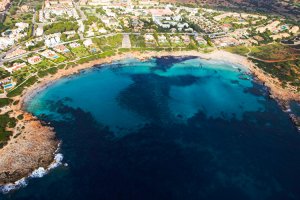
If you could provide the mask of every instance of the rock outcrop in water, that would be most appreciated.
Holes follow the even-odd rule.
[[[41,122],[31,115],[26,113],[25,112],[23,120],[19,122],[15,130],[14,138],[10,140],[8,145],[7,145],[2,149],[0,149],[0,185],[14,182],[22,178],[27,176],[34,170],[40,167],[44,167],[45,168],[50,165],[53,161],[55,152],[58,146],[58,142],[55,137],[55,133],[52,128],[42,125]]]

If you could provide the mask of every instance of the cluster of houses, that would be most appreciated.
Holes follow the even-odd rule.
[[[132,5],[132,1],[130,0],[113,0],[115,1],[111,0],[81,0],[79,1],[80,5],[84,5],[99,6],[104,6],[108,5],[117,6],[130,6]]]
[[[9,59],[15,57],[26,53],[28,51],[18,48],[17,49],[10,52],[6,54],[5,59]]]
[[[212,20],[208,19],[202,15],[197,15],[199,16],[194,15],[191,15],[187,16],[188,20],[192,23],[198,26],[203,32],[208,33],[212,33],[221,32],[223,31],[218,23],[217,23]]]
[[[166,35],[160,34],[157,37],[157,42],[153,34],[145,34],[144,37],[146,45],[154,45],[157,43],[161,44],[162,45],[167,44],[168,46],[169,42],[174,45],[177,45],[182,44],[187,45],[191,43],[192,41],[191,37],[193,37],[194,41],[196,41],[198,45],[206,45],[207,43],[207,42],[203,37],[196,34],[192,36],[188,35],[185,34],[181,35],[170,34],[167,39]]]
[[[182,17],[179,15],[174,16],[172,12],[163,12],[167,9],[159,9],[161,10],[155,9],[155,12],[151,12],[152,14],[152,19],[155,24],[160,27],[165,29],[169,29],[174,28],[181,32],[182,31],[188,31],[192,32],[194,30],[190,28],[189,29],[189,24],[185,22],[182,22]],[[166,13],[168,14],[165,14]]]
[[[66,18],[66,17],[70,18],[79,19],[80,18],[77,12],[77,11],[73,5],[73,4],[72,0],[46,0],[44,8],[40,11],[39,12],[39,21],[42,22],[51,22],[56,21],[56,17],[62,17]]]
[[[263,33],[269,30],[272,34],[270,37],[274,40],[290,37],[290,36],[298,33],[299,31],[299,26],[286,24],[282,24],[282,22],[278,20],[274,21],[272,21],[267,24],[268,25],[258,27],[256,30],[257,33]]]
[[[10,1],[11,0],[2,0],[0,3],[0,12],[4,11],[9,7]]]
[[[267,17],[263,15],[252,14],[242,13],[228,12],[224,12],[221,14],[213,17],[214,20],[219,22],[220,21],[226,18],[233,18],[235,19],[242,24],[245,24],[245,20],[251,20],[252,22],[252,24],[256,24],[257,21],[262,20],[266,20],[267,18]]]
[[[57,45],[60,44],[61,40],[60,41],[61,33],[54,33],[56,34],[47,35],[44,37],[45,45],[48,47],[52,47]]]
[[[27,66],[25,62],[15,62],[11,67],[7,67],[5,68],[8,72],[12,73],[23,68]]]
[[[93,23],[93,24],[89,26],[89,28],[85,33],[86,37],[92,37],[96,35],[97,34],[106,34],[108,31],[103,27],[99,27],[97,23]]]
[[[0,90],[7,90],[13,87],[14,87],[15,83],[13,81],[11,77],[10,77],[0,80]]]
[[[13,45],[18,41],[23,38],[27,36],[27,30],[29,26],[29,24],[28,23],[18,22],[20,23],[16,23],[15,26],[16,28],[11,30],[7,30],[1,34],[0,41],[0,50],[4,50]]]

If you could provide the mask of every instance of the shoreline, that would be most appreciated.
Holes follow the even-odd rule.
[[[79,73],[80,71],[85,69],[92,68],[96,65],[108,64],[110,63],[128,58],[134,58],[143,61],[156,57],[158,58],[163,57],[172,56],[176,57],[191,56],[199,57],[201,59],[221,61],[228,62],[233,64],[237,64],[243,66],[248,69],[250,73],[254,75],[255,80],[259,82],[268,87],[270,93],[270,97],[275,99],[279,101],[295,101],[300,102],[300,93],[292,93],[296,90],[293,88],[289,88],[285,89],[280,86],[281,82],[277,79],[271,77],[262,70],[256,66],[253,62],[247,59],[247,57],[231,53],[221,50],[217,50],[210,53],[203,53],[196,51],[178,51],[174,52],[162,51],[158,52],[154,51],[145,52],[145,53],[138,52],[124,53],[106,58],[94,60],[86,63],[76,65],[75,67],[71,67],[67,69],[58,70],[56,74],[44,77],[37,83],[24,90],[19,100],[20,100],[18,109],[24,109],[24,103],[29,99],[35,96],[35,94],[46,88],[58,79]]]
[[[54,129],[48,125],[44,125],[40,120],[26,111],[25,104],[33,98],[40,92],[48,87],[57,80],[68,76],[76,74],[85,69],[92,68],[96,65],[108,64],[112,62],[122,60],[128,58],[135,58],[143,61],[155,57],[176,56],[174,57],[193,56],[198,57],[202,59],[222,61],[240,65],[249,70],[254,76],[256,81],[260,82],[267,87],[270,93],[270,97],[275,99],[284,110],[290,100],[300,102],[300,93],[293,93],[293,88],[289,88],[285,89],[280,86],[280,81],[269,76],[256,66],[253,62],[242,56],[224,51],[217,50],[207,54],[196,51],[180,51],[172,52],[162,51],[158,52],[154,51],[139,52],[137,51],[125,53],[91,61],[81,64],[76,65],[67,69],[59,69],[57,73],[53,75],[49,75],[41,79],[33,85],[25,89],[20,96],[14,98],[15,101],[19,101],[17,105],[10,106],[15,117],[22,113],[25,117],[18,122],[13,135],[6,146],[0,149],[0,186],[6,184],[15,182],[30,175],[33,171],[41,167],[46,168],[53,163],[56,150],[57,150],[59,142],[56,137]]]

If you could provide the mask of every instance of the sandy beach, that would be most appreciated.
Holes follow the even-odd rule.
[[[142,60],[146,60],[153,57],[176,56],[196,56],[205,59],[209,59],[230,62],[248,67],[250,71],[257,79],[270,89],[270,96],[282,102],[286,102],[292,100],[300,101],[300,95],[294,87],[282,88],[279,80],[273,78],[266,74],[245,57],[223,51],[216,51],[206,54],[195,51],[165,52],[135,52],[125,53],[102,59],[95,60],[66,69],[61,69],[54,75],[45,77],[39,80],[39,82],[30,87],[25,89],[22,95],[13,99],[16,100],[20,100],[18,104],[11,107],[15,116],[19,114],[24,114],[24,119],[19,121],[16,128],[14,130],[14,136],[19,135],[15,138],[12,138],[6,146],[0,150],[0,185],[15,182],[23,177],[28,176],[31,172],[39,167],[45,167],[49,165],[53,162],[55,152],[59,143],[55,137],[55,131],[50,127],[44,125],[36,118],[24,110],[25,103],[35,96],[37,93],[46,88],[55,81],[63,77],[78,73],[84,69],[90,68],[96,65],[107,63],[128,58],[134,58]]]

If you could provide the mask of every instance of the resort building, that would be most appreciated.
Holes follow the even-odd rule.
[[[71,51],[65,46],[63,45],[58,45],[52,48],[54,49],[54,50],[60,53],[67,53]]]
[[[266,31],[267,30],[272,31],[270,32],[275,32],[277,30],[277,26],[282,22],[278,21],[275,21],[273,22],[272,22],[269,24],[265,26],[257,28],[256,30],[258,33],[262,33]]]
[[[32,64],[33,65],[38,63],[42,61],[41,57],[39,56],[34,56],[29,58],[28,59],[28,63]]]
[[[58,45],[61,41],[59,36],[55,36],[53,37],[48,37],[45,41],[45,45],[48,47],[52,47]]]
[[[145,37],[145,42],[149,44],[151,44],[155,43],[155,39],[153,35],[151,34],[145,34],[144,39]]]
[[[178,36],[171,36],[170,39],[171,43],[178,44],[182,41],[181,40]]]
[[[51,50],[46,50],[44,51],[40,54],[46,58],[51,59],[56,59],[60,57],[53,51]]]
[[[10,67],[4,68],[11,73],[12,73],[27,66],[25,62],[21,62],[23,63],[14,63],[12,67]]]
[[[72,42],[74,43],[69,44],[71,48],[75,48],[80,46],[80,44],[76,42]]]
[[[212,41],[215,45],[215,46],[219,47],[223,47],[232,46],[238,45],[241,43],[238,40],[232,37],[223,37],[221,38],[217,38],[212,40]]]
[[[161,43],[167,43],[168,42],[166,36],[164,35],[159,35],[158,38],[158,42]]]
[[[5,55],[7,56],[5,58],[7,59],[15,57],[23,54],[27,52],[25,51],[27,50],[17,49],[13,51]]]
[[[4,37],[0,37],[0,50],[4,50],[13,45],[14,45],[14,40],[10,38]]]
[[[190,37],[188,35],[184,35],[183,34],[182,39],[185,44],[189,44],[190,42]]]
[[[207,43],[207,42],[203,37],[199,36],[195,36],[194,38],[197,42],[199,45],[206,45]]]
[[[85,47],[89,47],[89,46],[93,45],[93,43],[91,39],[88,39],[84,41],[83,44]]]
[[[43,35],[44,31],[43,32],[43,27],[38,27],[36,30],[36,36],[38,37]]]

